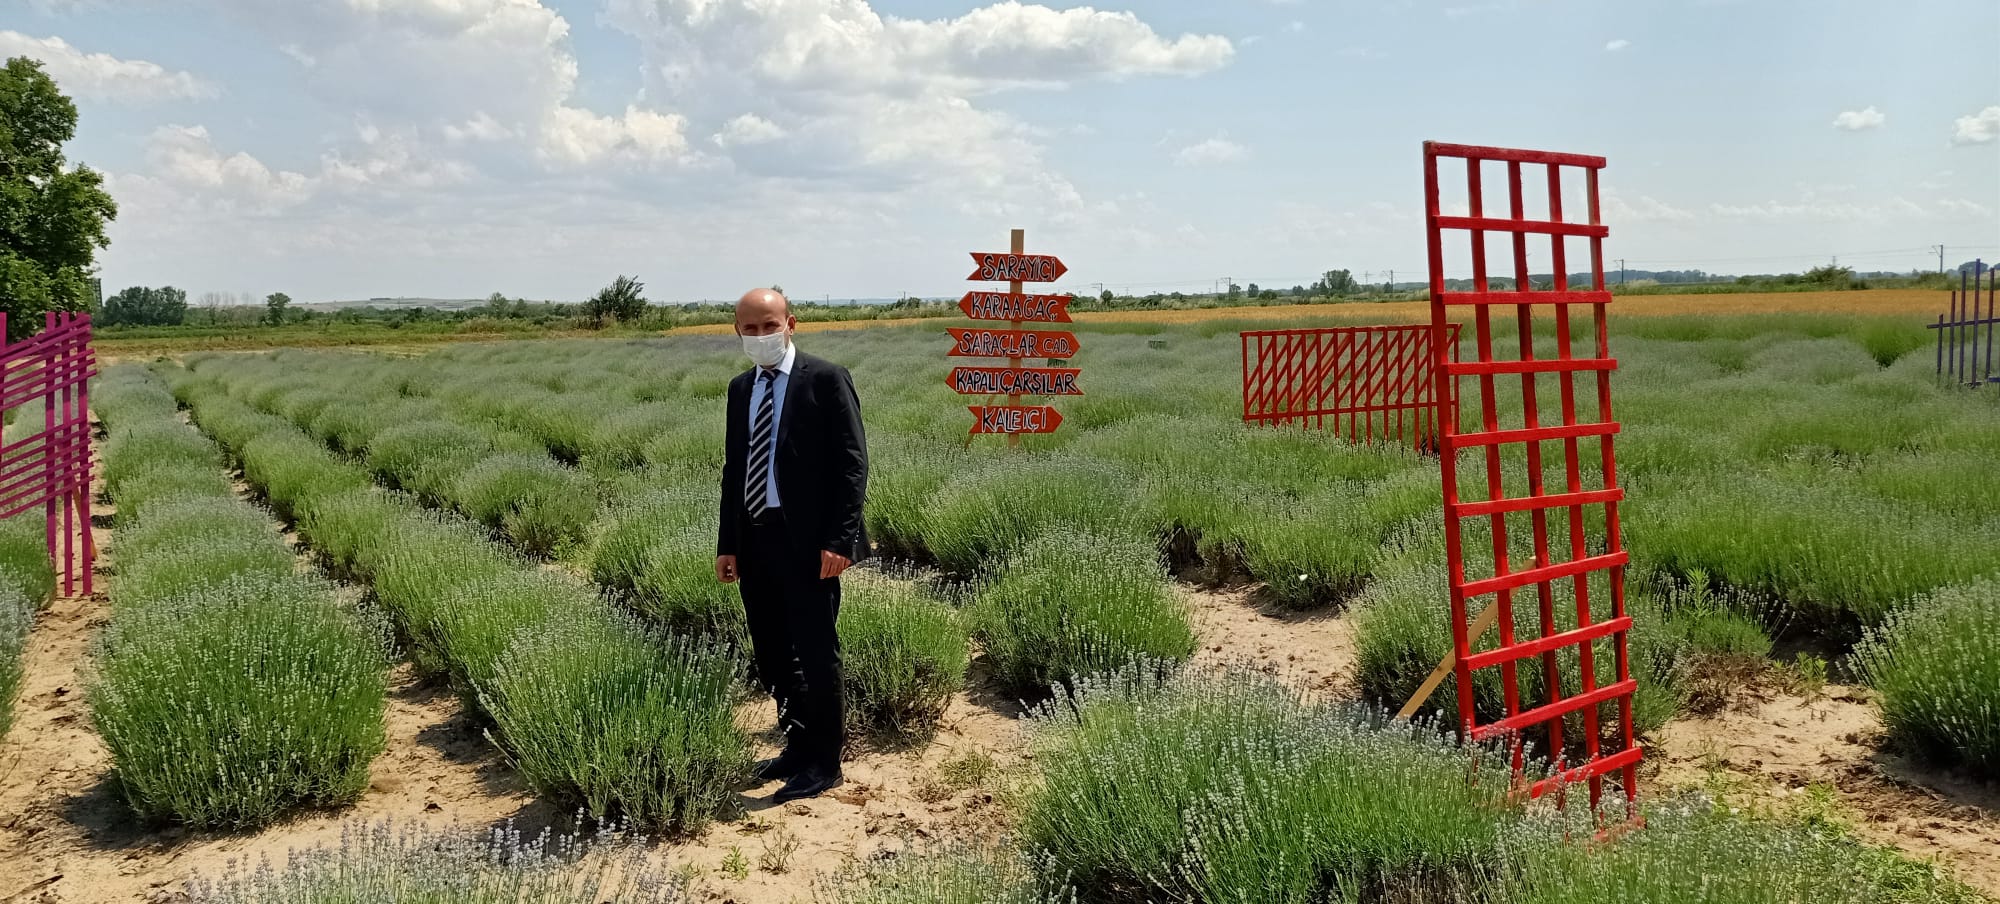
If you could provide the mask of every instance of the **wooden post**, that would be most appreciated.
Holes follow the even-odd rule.
[[[1448,652],[1397,714],[1396,718],[1406,720],[1412,717],[1438,686],[1453,670],[1457,662],[1455,653]],[[1490,604],[1474,618],[1469,630],[1470,642],[1476,642],[1497,620],[1499,606]]]
[[[1013,228],[1010,234],[1010,252],[1016,255],[1025,254],[1025,231],[1021,228]],[[1009,292],[1018,295],[1024,291],[1023,281],[1014,280],[1009,282]],[[1010,448],[1018,448],[1021,444],[1021,436],[1017,433],[1009,433],[1007,440]],[[1021,403],[1021,395],[1012,393],[1008,398],[1008,405],[1017,406]],[[1009,358],[1009,366],[1018,368],[1024,363],[1022,358]],[[1022,328],[1023,320],[1012,320],[1009,329],[1018,330]]]

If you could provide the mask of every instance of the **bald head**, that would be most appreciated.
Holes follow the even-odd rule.
[[[790,311],[788,299],[781,293],[773,289],[759,288],[750,291],[741,296],[735,306],[735,326],[740,335],[756,336],[784,332],[790,329],[795,323]]]

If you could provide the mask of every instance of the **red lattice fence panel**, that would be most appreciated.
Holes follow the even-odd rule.
[[[1436,398],[1450,398],[1463,380],[1474,387],[1455,396],[1478,424],[1464,429],[1456,417],[1444,418],[1441,456],[1458,712],[1464,731],[1474,739],[1508,738],[1519,769],[1524,745],[1534,744],[1554,759],[1554,774],[1530,786],[1533,797],[1587,780],[1593,807],[1599,803],[1605,775],[1618,773],[1628,802],[1636,795],[1636,767],[1642,753],[1633,740],[1633,693],[1624,592],[1626,563],[1617,512],[1624,495],[1617,482],[1610,377],[1617,364],[1609,353],[1602,243],[1609,233],[1600,216],[1598,180],[1602,157],[1427,142],[1423,150],[1433,334],[1442,340],[1456,316],[1470,316],[1476,360],[1446,361],[1435,346]],[[1463,234],[1471,241],[1471,290],[1448,291],[1444,270],[1447,232]],[[1466,213],[1448,216],[1440,210],[1440,159],[1466,160]],[[1483,723],[1477,710],[1474,672],[1500,669],[1505,712]],[[1524,167],[1537,167],[1548,186],[1546,219],[1529,219],[1521,185]],[[1511,246],[1512,287],[1496,290],[1487,278],[1488,237]],[[1533,286],[1528,263],[1530,237],[1548,237],[1553,281],[1546,289]],[[1503,216],[1483,210],[1482,169],[1504,171],[1508,209]],[[1515,593],[1532,593],[1539,618],[1537,637],[1515,637]],[[1565,238],[1588,242],[1588,288],[1572,288]],[[1583,177],[1584,220],[1563,218],[1563,173]],[[1491,536],[1491,562],[1469,560],[1461,532],[1483,521]],[[1524,519],[1532,536],[1531,565],[1515,562],[1509,540],[1510,515],[1517,530]],[[1522,700],[1517,665],[1525,660],[1540,665],[1540,700]],[[1460,451],[1482,466],[1485,488],[1459,486]],[[1615,663],[1612,680],[1599,686],[1596,648],[1608,640]],[[1556,445],[1563,486],[1546,486],[1544,451]],[[1574,604],[1574,623],[1556,608],[1556,586],[1567,582]],[[1498,624],[1498,645],[1475,653],[1475,645],[1489,624]],[[1564,742],[1565,719],[1581,721],[1581,746]],[[1589,335],[1580,355],[1573,334],[1579,306]],[[1496,337],[1496,319],[1510,317],[1518,338]],[[1593,612],[1593,590],[1609,597],[1609,613]],[[1601,709],[1616,707],[1614,730],[1603,732]],[[1469,623],[1468,607],[1486,596],[1492,601]],[[1518,393],[1503,396],[1500,388],[1518,378]],[[1517,346],[1514,354],[1498,354],[1503,343]],[[1595,463],[1594,487],[1585,481]]]
[[[1330,418],[1334,430],[1354,442],[1394,441],[1426,451],[1436,450],[1439,433],[1433,360],[1441,355],[1431,348],[1432,332],[1426,324],[1411,325],[1242,331],[1243,418],[1246,423],[1297,424],[1325,429]],[[1448,328],[1444,356],[1456,361],[1457,325]]]
[[[5,342],[5,315],[0,313],[0,410],[16,410],[16,424],[7,435],[19,437],[0,444],[0,518],[15,517],[40,508],[45,519],[49,553],[62,572],[61,593],[75,594],[80,570],[82,594],[92,593],[91,565],[95,552],[89,521],[89,498],[91,475],[90,429],[88,419],[88,380],[96,374],[89,314],[50,313],[41,332],[21,342]],[[24,422],[41,428],[20,437]]]

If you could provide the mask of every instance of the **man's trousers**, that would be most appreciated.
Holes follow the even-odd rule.
[[[844,739],[845,706],[840,645],[836,627],[840,601],[839,578],[820,579],[821,553],[811,538],[794,537],[780,510],[771,510],[745,528],[738,547],[739,580],[759,681],[777,702],[789,753],[815,765],[837,769]]]

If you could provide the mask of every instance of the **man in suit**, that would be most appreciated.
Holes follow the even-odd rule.
[[[719,581],[738,584],[745,608],[759,680],[777,701],[786,741],[782,755],[758,764],[756,779],[786,781],[773,798],[778,803],[817,795],[840,784],[845,708],[837,627],[841,573],[869,553],[862,513],[868,466],[859,401],[846,369],[798,351],[791,340],[796,324],[787,299],[774,289],[746,292],[736,305],[735,327],[754,366],[730,382],[716,570]]]

